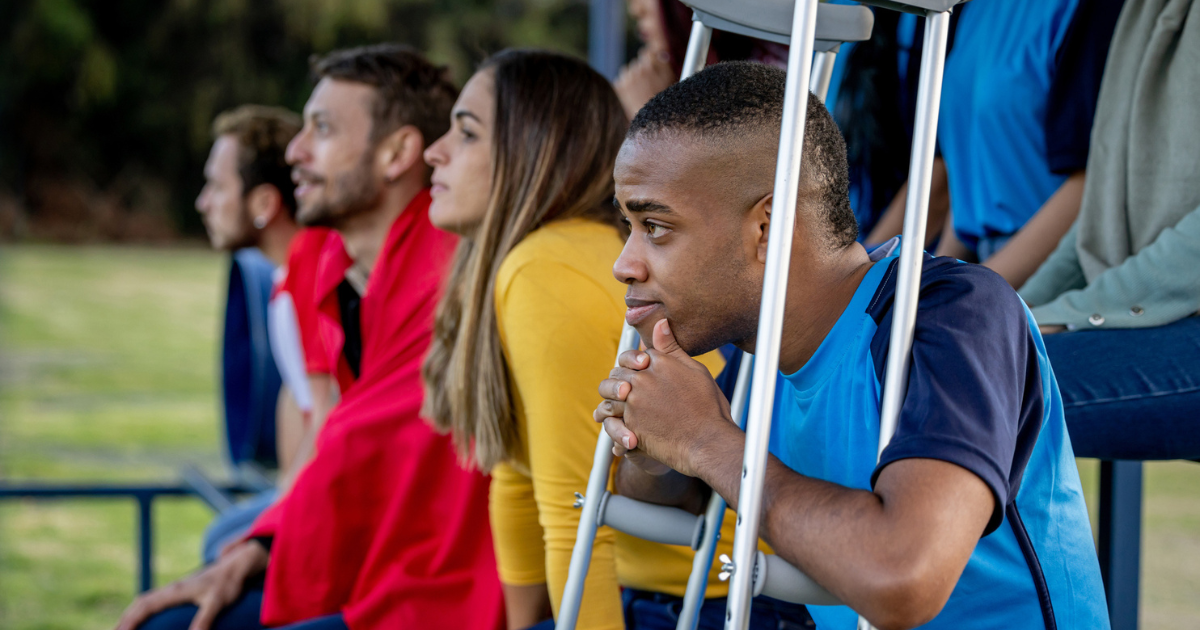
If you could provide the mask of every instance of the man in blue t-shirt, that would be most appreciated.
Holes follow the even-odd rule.
[[[880,398],[894,301],[898,238],[869,254],[856,242],[857,228],[848,201],[844,143],[828,112],[810,97],[779,365],[781,370],[764,495],[761,535],[775,550],[849,605],[809,608],[819,627],[853,629],[857,611],[880,628],[1108,628],[1097,559],[1057,388],[1037,330],[1022,302],[999,276],[981,267],[945,258],[925,258],[910,376],[897,432],[876,466]],[[699,510],[710,487],[736,506],[745,436],[731,420],[728,404],[703,367],[689,357],[731,342],[749,353],[755,349],[785,78],[782,71],[755,64],[718,64],[662,92],[636,116],[616,163],[616,200],[632,231],[613,273],[627,285],[627,321],[638,329],[651,349],[626,353],[599,391],[604,399],[595,414],[625,456],[616,474],[617,491],[636,498]]]

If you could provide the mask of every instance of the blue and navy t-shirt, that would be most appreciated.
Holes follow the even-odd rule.
[[[1088,517],[1058,390],[1035,322],[1015,292],[996,274],[980,266],[925,256],[910,374],[897,431],[876,465],[882,389],[896,284],[898,238],[873,252],[874,264],[839,319],[806,365],[794,374],[781,375],[777,390],[770,451],[798,473],[855,488],[870,489],[884,466],[905,458],[927,458],[947,461],[972,471],[990,487],[996,501],[993,515],[943,611],[925,628],[1014,628],[1102,629],[1110,626]],[[808,607],[819,628],[853,630],[857,617],[848,607]]]
[[[960,6],[954,48],[946,60],[938,135],[939,147],[946,162],[956,235],[974,251],[981,239],[1003,239],[1018,231],[1060,187],[1070,173],[1085,169],[1101,79],[1115,24],[1125,0],[975,0]]]

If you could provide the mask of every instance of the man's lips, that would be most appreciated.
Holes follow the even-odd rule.
[[[294,195],[298,198],[313,191],[317,187],[323,184],[323,179],[313,174],[297,169],[293,169],[291,178],[296,185]]]
[[[315,182],[310,182],[297,185],[294,191],[294,195],[297,199],[303,197],[312,192],[320,184]]]
[[[625,300],[627,306],[626,321],[632,326],[636,326],[647,319],[661,306],[660,302],[649,301],[634,298],[626,297]]]

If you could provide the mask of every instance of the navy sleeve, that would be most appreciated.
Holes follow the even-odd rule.
[[[1065,174],[1085,169],[1089,150],[1092,125],[1095,115],[1100,86],[1109,48],[1117,20],[1125,0],[1082,0],[1076,10],[1060,48],[1056,53],[1055,66],[1048,95],[1045,124],[1048,162],[1053,173]]]
[[[922,283],[907,390],[895,435],[883,453],[871,479],[872,487],[883,468],[900,459],[923,458],[947,461],[973,472],[991,488],[996,503],[985,535],[1000,526],[1006,505],[1014,498],[1043,419],[1042,387],[1036,347],[1023,306],[1016,294],[1000,276],[980,266],[940,258],[927,260]],[[881,326],[871,346],[882,385],[891,320],[891,307],[885,303],[886,313],[878,320]]]

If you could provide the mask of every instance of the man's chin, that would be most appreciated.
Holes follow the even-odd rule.
[[[327,205],[321,205],[314,204],[307,206],[301,206],[297,209],[296,220],[300,225],[307,227],[324,227],[331,228],[336,227],[336,214]]]

